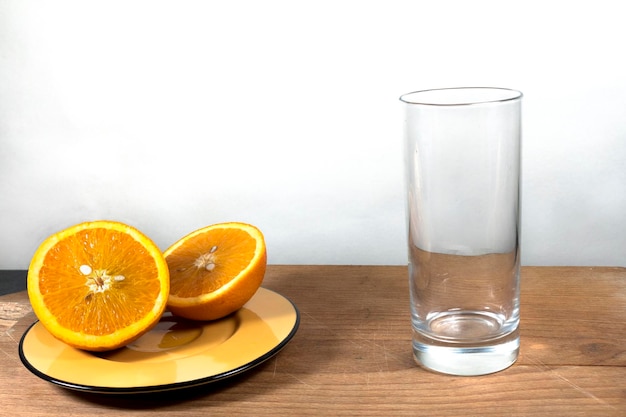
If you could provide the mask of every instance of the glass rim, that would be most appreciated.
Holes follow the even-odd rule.
[[[403,102],[410,105],[441,106],[445,107],[456,106],[463,106],[483,104],[505,102],[520,100],[523,96],[522,92],[514,89],[497,87],[450,87],[446,88],[435,88],[415,91],[401,95],[399,99]],[[418,97],[437,97],[437,99],[418,99]],[[416,97],[411,100],[411,96]],[[444,96],[449,98],[442,99]]]

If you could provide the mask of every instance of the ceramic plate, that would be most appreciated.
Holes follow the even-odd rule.
[[[197,322],[180,319],[166,312],[156,327],[134,342],[118,350],[100,353],[88,352],[73,348],[53,337],[39,321],[35,323],[23,334],[19,347],[19,354],[24,365],[38,377],[66,388],[82,391],[105,393],[147,393],[192,387],[217,381],[239,374],[260,364],[280,351],[296,333],[299,323],[299,313],[294,304],[279,294],[261,287],[252,299],[237,312],[226,318],[211,322]]]

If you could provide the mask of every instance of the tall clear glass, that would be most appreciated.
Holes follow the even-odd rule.
[[[478,375],[496,372],[511,366],[517,358],[519,350],[520,192],[521,92],[502,88],[467,87],[418,91],[400,96],[405,112],[406,171],[410,293],[413,334],[412,344],[415,360],[424,367],[437,372],[458,375]]]

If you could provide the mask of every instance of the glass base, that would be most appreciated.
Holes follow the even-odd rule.
[[[494,373],[510,367],[517,360],[520,344],[519,333],[517,330],[501,338],[481,343],[454,343],[431,339],[415,331],[413,342],[413,352],[415,361],[421,366],[433,371],[441,373],[462,376],[473,376]]]

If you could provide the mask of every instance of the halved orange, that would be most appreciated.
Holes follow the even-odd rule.
[[[38,248],[30,264],[27,281],[28,294],[35,314],[46,329],[58,339],[76,348],[95,351],[111,350],[125,345],[136,339],[156,325],[165,309],[169,292],[169,272],[161,251],[151,240],[135,228],[122,223],[103,220],[78,224],[50,236]]]
[[[195,231],[182,238],[165,251],[164,255],[170,271],[170,281],[171,289],[168,302],[168,308],[172,313],[185,318],[196,320],[215,320],[226,316],[240,309],[256,292],[260,286],[265,274],[267,258],[264,237],[260,230],[252,225],[236,222],[211,225]]]

